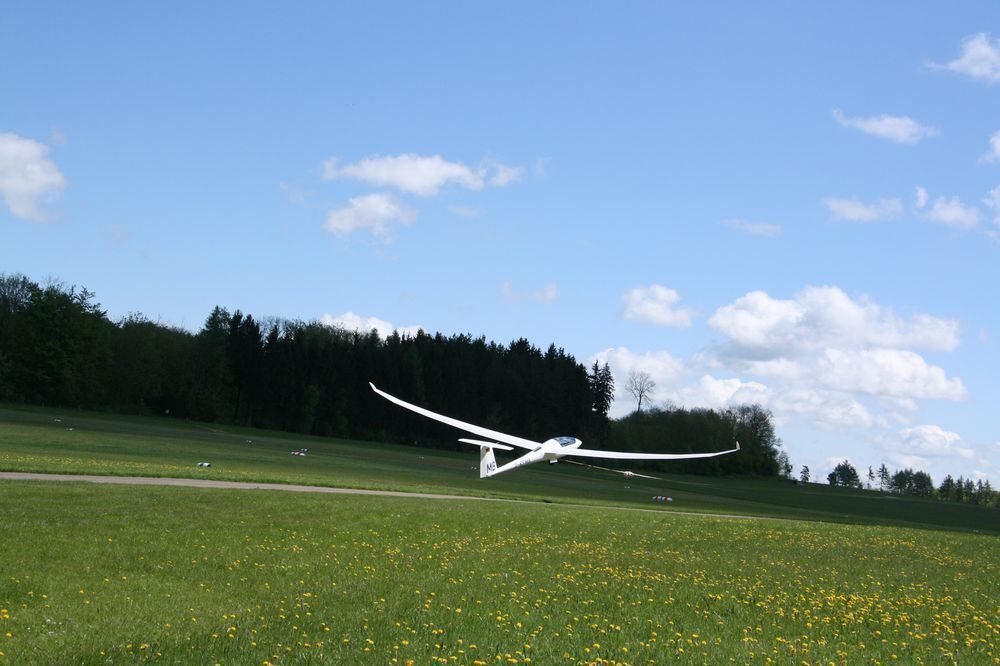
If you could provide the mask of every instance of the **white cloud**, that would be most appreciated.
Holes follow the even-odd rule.
[[[841,110],[835,108],[832,113],[833,117],[840,125],[858,130],[871,135],[898,143],[907,144],[914,144],[925,138],[937,135],[939,131],[935,128],[922,125],[907,116],[890,116],[886,114],[868,117],[849,117],[844,115]]]
[[[649,352],[638,354],[625,347],[618,347],[604,350],[588,358],[586,363],[589,368],[595,361],[601,364],[608,363],[615,380],[616,398],[611,411],[611,417],[619,417],[634,410],[634,401],[624,388],[630,372],[634,370],[648,373],[656,384],[654,400],[667,393],[681,381],[685,373],[684,362],[666,352]]]
[[[902,202],[896,198],[883,198],[876,202],[868,204],[862,202],[855,198],[848,199],[840,198],[825,198],[824,203],[837,220],[842,220],[860,222],[868,222],[897,217],[903,212]]]
[[[404,336],[415,336],[423,327],[418,325],[396,328],[389,322],[374,316],[366,317],[349,311],[340,315],[334,316],[330,314],[324,314],[319,321],[324,325],[339,328],[350,331],[357,331],[365,333],[375,329],[382,338],[389,337],[393,331],[397,331]]]
[[[810,389],[835,391],[841,394],[866,394],[882,399],[895,408],[916,409],[914,399],[927,399],[964,400],[968,395],[961,379],[949,378],[942,368],[928,364],[921,355],[908,350],[880,349],[848,350],[829,348],[817,352],[802,354],[795,358],[783,358],[764,361],[730,359],[730,366],[753,375],[778,380],[786,386],[806,387]]]
[[[951,431],[947,431],[936,425],[921,425],[899,431],[902,445],[907,450],[924,455],[935,456],[957,456],[967,459],[975,459],[975,454],[973,450],[963,444],[959,434]]]
[[[768,223],[754,223],[741,219],[729,219],[722,222],[728,227],[752,235],[767,237],[776,237],[782,235],[782,228],[780,225]]]
[[[1000,185],[990,190],[983,202],[986,205],[994,211],[993,224],[1000,228]]]
[[[913,411],[918,399],[962,400],[968,395],[961,379],[948,376],[944,369],[930,364],[912,349],[951,351],[958,346],[959,322],[921,314],[903,317],[865,297],[852,298],[837,287],[808,287],[789,299],[776,299],[761,291],[751,292],[714,312],[708,325],[725,336],[725,342],[715,350],[721,366],[744,376],[767,378],[769,390],[758,396],[763,404],[772,409],[780,422],[799,416],[823,427],[887,427],[887,419],[872,410],[865,402],[881,403],[893,410]],[[710,395],[705,386],[690,395]]]
[[[963,39],[961,55],[957,58],[943,65],[932,65],[936,68],[942,68],[993,84],[1000,82],[1000,40],[991,40],[990,33],[981,33]]]
[[[977,463],[989,463],[969,445],[963,441],[958,433],[945,430],[937,425],[919,425],[914,427],[903,429],[895,433],[887,433],[876,438],[875,443],[877,448],[886,454],[890,462],[901,467],[908,467],[933,472],[950,473],[956,476],[969,473],[954,469],[958,466],[969,468]]]
[[[694,317],[694,310],[686,308],[675,309],[674,305],[681,299],[677,291],[655,284],[648,287],[633,288],[622,296],[625,303],[624,317],[628,320],[670,327],[690,327]]]
[[[495,187],[503,187],[509,184],[520,181],[522,174],[522,168],[516,167],[494,163],[495,173],[489,180],[489,184]]]
[[[1000,129],[989,138],[990,149],[987,154],[982,156],[979,161],[982,163],[992,163],[1000,160]]]
[[[334,157],[327,160],[324,165],[324,178],[329,180],[348,179],[357,180],[378,186],[389,186],[414,195],[427,197],[436,195],[443,186],[453,184],[472,190],[481,190],[488,183],[499,188],[520,179],[521,169],[493,162],[491,166],[494,172],[491,177],[486,167],[472,167],[460,162],[450,162],[439,155],[423,156],[411,153],[394,156],[370,156],[352,164],[340,165],[338,158]]]
[[[19,218],[41,222],[47,219],[40,206],[42,201],[55,195],[66,186],[67,181],[56,165],[48,156],[49,148],[39,142],[10,133],[0,133],[0,193],[11,213]]]
[[[925,207],[928,200],[928,194],[926,189],[917,185],[916,190],[915,198],[916,198],[915,204],[918,209],[921,209]]]
[[[822,350],[828,348],[909,348],[939,350],[951,350],[958,346],[958,322],[921,314],[906,319],[864,297],[855,300],[836,286],[810,286],[794,295],[794,299],[776,299],[761,291],[750,292],[729,305],[719,308],[709,320],[709,326],[727,336],[732,347],[729,351],[742,358],[761,360],[779,358],[805,350]]]
[[[551,303],[558,298],[559,294],[558,285],[554,283],[547,283],[540,289],[534,291],[531,295],[534,299],[542,303],[547,304]],[[508,280],[501,285],[501,293],[505,299],[513,303],[519,302],[529,297],[527,293],[517,291],[514,286],[512,281]]]
[[[845,394],[832,391],[814,389],[802,386],[789,388],[776,392],[773,399],[769,401],[768,406],[775,414],[776,419],[779,423],[793,416],[803,416],[825,428],[859,427],[868,428],[887,425],[884,419],[873,415],[867,407],[857,400]]]
[[[928,364],[920,355],[908,350],[876,349],[847,351],[827,348],[818,359],[818,378],[822,384],[839,391],[867,393],[871,395],[920,399],[943,399],[956,401],[967,398],[967,393],[962,381],[957,378],[949,379],[942,368]]]
[[[707,374],[701,377],[697,384],[685,387],[673,392],[668,396],[671,400],[686,408],[700,408],[720,410],[730,406],[754,403],[767,404],[771,396],[771,390],[765,385],[755,381],[744,381],[738,378],[719,379]]]
[[[535,292],[534,297],[539,301],[547,304],[553,302],[558,296],[558,286],[554,283],[547,283],[542,289]]]
[[[938,197],[925,215],[926,219],[950,226],[962,229],[970,229],[978,226],[980,218],[980,211],[976,207],[964,205],[956,195],[950,199],[943,197]]]
[[[407,224],[411,223],[415,217],[415,212],[404,205],[390,194],[378,193],[348,199],[348,206],[330,211],[324,226],[330,232],[340,236],[348,236],[356,230],[367,229],[376,237],[387,239],[391,238],[391,226],[396,223]]]

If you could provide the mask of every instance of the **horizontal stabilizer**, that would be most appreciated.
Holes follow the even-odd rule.
[[[472,439],[464,438],[459,438],[458,441],[482,447],[493,448],[504,450],[513,450],[513,447],[493,442]]]

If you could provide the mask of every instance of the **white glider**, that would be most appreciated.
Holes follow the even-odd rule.
[[[537,442],[482,427],[439,414],[404,401],[382,391],[370,382],[373,391],[395,404],[426,417],[478,436],[504,443],[511,446],[505,446],[495,442],[462,438],[458,441],[480,446],[480,478],[490,477],[513,469],[544,460],[553,463],[566,456],[593,458],[639,460],[673,460],[706,458],[737,452],[740,448],[737,441],[735,449],[706,453],[664,454],[605,451],[579,448],[583,442],[575,437],[567,436],[554,437],[543,442]],[[527,449],[527,453],[504,465],[498,467],[494,455],[493,449],[513,450],[512,446]]]

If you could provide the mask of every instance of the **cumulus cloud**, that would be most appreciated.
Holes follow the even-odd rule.
[[[724,335],[725,341],[715,349],[717,361],[730,371],[767,380],[768,391],[759,391],[758,401],[772,409],[780,421],[799,416],[824,427],[886,427],[889,423],[866,403],[889,405],[891,409],[915,410],[921,399],[962,400],[968,396],[961,378],[949,377],[943,368],[928,363],[915,349],[950,351],[958,346],[959,322],[919,313],[905,318],[865,297],[853,298],[837,287],[809,287],[786,299],[774,298],[762,291],[754,291],[717,310],[708,321],[709,327]],[[683,395],[698,396],[713,395],[703,388]]]
[[[717,310],[708,321],[710,327],[726,335],[734,353],[742,357],[760,360],[777,358],[804,350],[821,350],[827,348],[887,348],[952,350],[958,346],[958,322],[920,313],[905,319],[865,297],[854,299],[836,286],[808,286],[790,299],[776,299],[761,291],[754,291]]]
[[[684,387],[669,394],[669,399],[686,408],[723,409],[730,406],[754,403],[766,405],[770,400],[772,393],[768,387],[756,381],[744,381],[738,378],[729,378],[721,379],[707,374],[702,376],[696,384]]]
[[[946,466],[949,472],[955,473],[955,466],[965,461],[964,466],[986,462],[971,446],[964,442],[958,433],[946,430],[937,425],[919,425],[914,427],[902,429],[894,433],[886,433],[876,439],[876,446],[896,465],[933,471],[936,465]]]
[[[632,289],[623,295],[625,305],[624,316],[627,320],[653,324],[669,327],[690,327],[694,317],[694,310],[686,308],[675,308],[676,303],[681,299],[677,291],[658,285],[654,284],[647,287],[640,287]]]
[[[825,198],[824,203],[837,220],[860,222],[870,222],[897,217],[903,212],[902,202],[896,198],[885,198],[873,203],[864,203],[855,198],[848,199],[842,198]]]
[[[959,434],[951,431],[947,431],[936,425],[921,425],[899,431],[902,446],[906,449],[923,455],[938,456],[957,456],[967,459],[973,459],[975,455],[974,451],[963,443]]]
[[[963,40],[959,57],[943,65],[931,65],[938,69],[946,69],[991,84],[1000,82],[1000,40],[992,40],[990,33],[981,33],[968,37]]]
[[[868,428],[887,425],[884,418],[876,416],[863,404],[849,395],[832,391],[799,386],[775,391],[773,398],[766,404],[774,412],[779,423],[793,416],[802,416],[822,427],[830,429],[838,429],[844,427],[857,427]]]
[[[633,401],[624,388],[629,375],[632,371],[647,372],[656,384],[656,394],[652,397],[659,398],[661,394],[665,395],[680,383],[685,373],[685,366],[683,361],[666,352],[656,352],[636,353],[625,347],[607,348],[588,358],[586,362],[589,367],[595,362],[609,365],[615,380],[616,398],[611,411],[613,417],[624,415],[634,409]]]
[[[988,152],[979,159],[980,163],[992,163],[1000,160],[1000,129],[990,137],[989,142],[990,146]]]
[[[730,359],[731,366],[753,375],[779,380],[794,385],[801,384],[828,389],[847,394],[860,393],[891,399],[893,406],[911,409],[916,407],[912,399],[930,399],[963,400],[968,396],[963,383],[959,378],[949,378],[942,368],[928,364],[921,355],[908,350],[878,349],[847,350],[828,348],[812,354],[804,354],[796,358],[784,358],[765,361]]]
[[[0,133],[0,193],[12,215],[23,219],[42,222],[47,219],[41,207],[43,201],[55,195],[66,186],[67,181],[54,162],[48,157],[49,147],[31,139],[24,138],[12,133]]]
[[[415,336],[423,327],[416,325],[404,327],[395,327],[389,322],[374,316],[365,317],[349,311],[336,316],[324,314],[319,321],[324,325],[351,331],[357,331],[365,333],[375,330],[383,338],[390,336],[395,330],[404,336]]]
[[[980,210],[973,206],[968,206],[962,203],[958,196],[949,198],[939,196],[924,216],[926,219],[960,229],[970,229],[978,226],[980,219]]]
[[[858,130],[867,134],[902,144],[914,144],[925,138],[937,135],[939,131],[935,128],[922,125],[908,116],[892,116],[885,114],[868,117],[848,117],[839,109],[834,108],[832,113],[833,117],[840,125]]]
[[[925,207],[927,203],[928,199],[928,194],[926,189],[918,185],[915,189],[915,204],[916,208],[921,209]]]
[[[782,226],[769,223],[754,223],[741,219],[728,219],[723,222],[724,225],[732,229],[752,235],[767,237],[779,237],[782,233]]]
[[[871,395],[910,398],[961,400],[968,396],[962,381],[957,378],[949,379],[942,368],[928,364],[920,355],[908,350],[879,349],[863,350],[850,350],[826,349],[818,359],[818,376],[823,384],[841,391],[866,393]]]
[[[391,236],[392,224],[410,224],[415,217],[415,212],[404,205],[389,193],[377,193],[348,199],[348,206],[330,211],[326,219],[325,227],[328,231],[339,236],[348,236],[355,231],[365,229],[369,230],[373,236],[388,240]]]
[[[436,195],[442,187],[452,184],[471,190],[481,190],[488,184],[501,187],[520,179],[521,169],[494,162],[489,167],[472,167],[464,163],[448,161],[439,155],[423,156],[411,153],[392,156],[376,155],[364,158],[355,163],[341,165],[338,158],[334,157],[327,160],[324,165],[324,178],[330,180],[351,179],[382,187],[389,186],[414,195],[425,197]]]

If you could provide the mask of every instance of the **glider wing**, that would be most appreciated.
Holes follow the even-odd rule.
[[[736,452],[740,450],[738,441],[735,448],[723,451],[704,453],[665,454],[621,452],[583,449],[570,449],[560,453],[566,456],[576,456],[592,458],[646,460],[669,460],[692,459],[713,457]]]
[[[371,388],[378,394],[393,403],[426,417],[479,436],[491,438],[517,447],[532,450],[538,449],[542,445],[537,442],[495,431],[439,414],[404,401],[382,391],[370,382]]]

